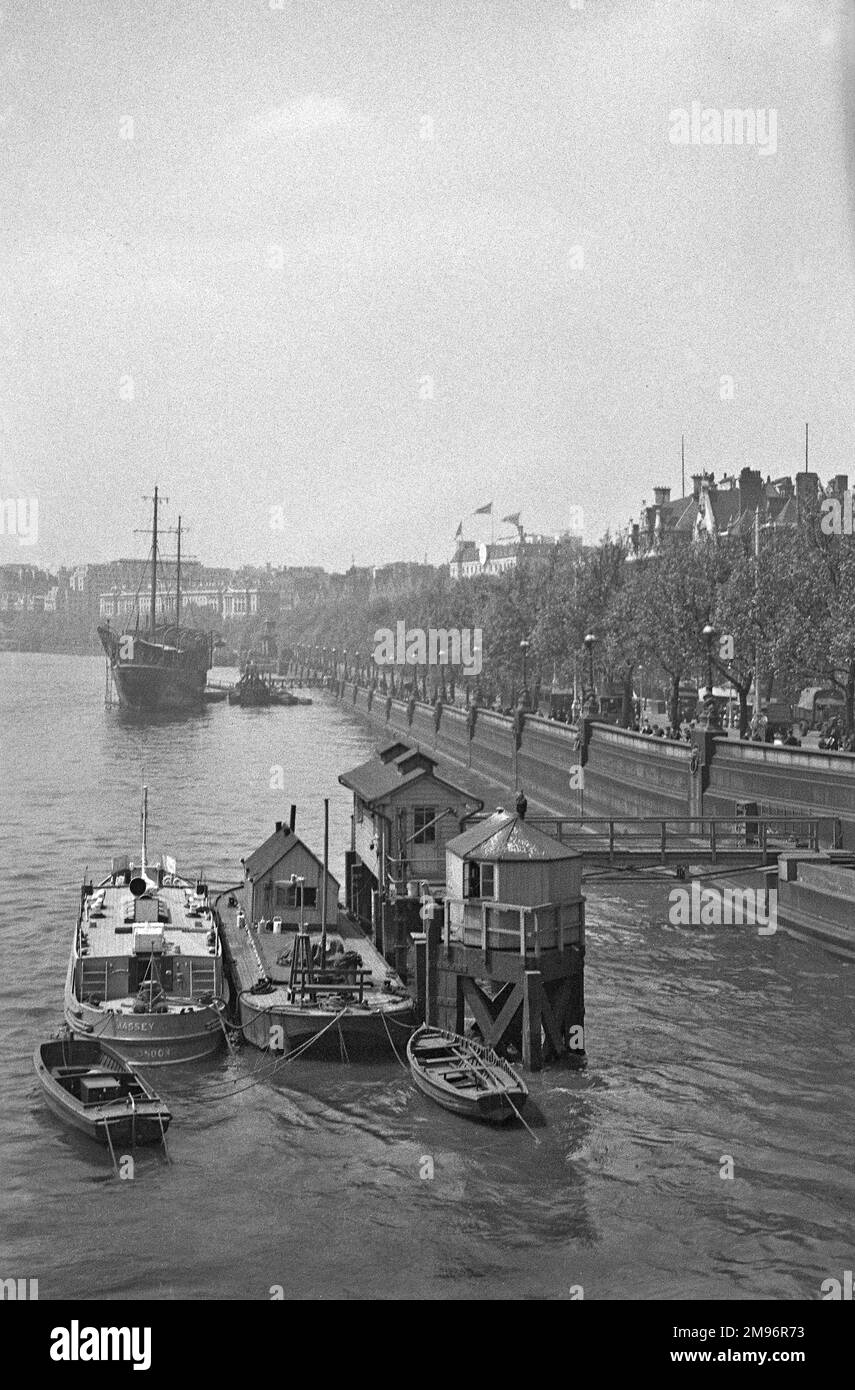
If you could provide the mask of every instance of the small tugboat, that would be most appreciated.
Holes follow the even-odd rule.
[[[172,1116],[150,1085],[120,1058],[117,1053],[94,1038],[67,1037],[38,1044],[34,1053],[35,1069],[49,1107],[62,1121],[112,1149],[115,1144],[128,1145],[163,1142]]]
[[[228,691],[228,700],[230,704],[245,707],[255,707],[311,705],[311,698],[294,696],[287,688],[285,684],[274,676],[258,669],[251,663],[245,667],[239,681]]]
[[[269,676],[257,670],[254,665],[249,664],[244,669],[236,685],[229,691],[228,698],[230,704],[245,707],[265,707],[275,703],[275,692]]]
[[[221,1046],[225,1037],[222,954],[218,923],[208,900],[207,884],[180,877],[171,858],[150,867],[146,852],[147,791],[143,792],[141,864],[134,866],[127,855],[113,859],[111,873],[98,884],[84,882],[65,987],[65,1021],[76,1036],[95,1036],[128,1060],[146,1066],[188,1062],[209,1055]]]
[[[453,1113],[492,1123],[502,1123],[518,1117],[528,1097],[528,1088],[515,1070],[491,1048],[443,1029],[422,1025],[408,1041],[407,1055],[414,1083],[422,1093]]]

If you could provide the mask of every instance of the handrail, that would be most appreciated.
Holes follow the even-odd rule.
[[[699,851],[709,855],[712,864],[718,863],[720,856],[736,849],[755,850],[763,864],[789,839],[806,839],[810,850],[818,851],[824,825],[832,847],[842,844],[842,817],[829,814],[759,814],[747,809],[738,814],[726,816],[662,816],[585,817],[581,816],[529,817],[527,823],[547,830],[561,842],[576,848],[607,851],[609,864],[614,865],[617,851],[644,847],[648,852],[657,851],[660,864],[666,864],[668,853]],[[477,812],[464,819],[467,825],[483,822],[491,813]]]
[[[504,938],[511,941],[519,940],[519,954],[524,957],[532,947],[536,958],[540,956],[544,937],[548,933],[547,949],[564,950],[564,937],[568,924],[564,915],[568,909],[579,908],[584,904],[585,898],[579,895],[559,901],[534,905],[528,904],[513,904],[490,900],[448,897],[443,900],[443,940],[446,951],[452,946],[451,931],[451,907],[456,906],[463,909],[456,924],[466,929],[466,908],[470,909],[470,926],[473,931],[477,929],[471,919],[479,908],[480,922],[480,949],[485,952],[490,948],[490,938]],[[488,925],[489,912],[507,913],[518,918],[518,925],[506,926],[493,922]],[[540,914],[548,911],[552,918],[550,923],[541,923]],[[569,925],[581,927],[582,919],[578,914]],[[533,927],[528,925],[528,919],[533,916]]]

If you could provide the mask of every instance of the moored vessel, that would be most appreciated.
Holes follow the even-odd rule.
[[[414,1084],[424,1095],[454,1113],[491,1123],[503,1123],[515,1117],[521,1118],[520,1113],[528,1097],[528,1088],[516,1071],[492,1049],[472,1040],[440,1028],[423,1025],[413,1034],[407,1045],[407,1055]]]
[[[113,859],[110,874],[98,883],[84,881],[65,986],[65,1020],[75,1035],[95,1037],[135,1064],[147,1066],[189,1062],[211,1054],[221,1046],[225,1037],[222,950],[217,919],[209,902],[207,883],[179,876],[174,861],[167,857],[154,866],[147,863],[146,848],[147,793],[144,789],[142,852],[137,866],[126,855]]]
[[[49,1040],[37,1046],[34,1053],[34,1066],[48,1106],[61,1121],[98,1142],[108,1145],[164,1142],[172,1115],[148,1082],[134,1071],[116,1052],[95,1038],[74,1036]]]
[[[413,1002],[406,988],[356,925],[340,913],[338,930],[310,931],[304,926],[295,930],[278,920],[248,924],[239,910],[225,924],[225,943],[237,989],[236,1012],[244,1039],[257,1047],[288,1053],[305,1044],[347,1058],[351,1052],[384,1052],[401,1047],[413,1026]]]
[[[201,709],[204,705],[207,674],[213,663],[213,636],[201,630],[181,626],[181,518],[178,519],[178,545],[175,578],[174,621],[158,620],[158,492],[156,487],[154,494],[148,623],[142,628],[138,606],[135,627],[122,632],[114,631],[108,623],[98,628],[98,634],[110,665],[110,670],[121,706],[134,711],[164,712]]]

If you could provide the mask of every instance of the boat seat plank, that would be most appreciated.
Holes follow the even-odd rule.
[[[121,1073],[97,1066],[72,1066],[66,1067],[58,1066],[50,1069],[53,1075],[59,1077],[72,1077],[85,1076],[90,1078],[115,1077]]]

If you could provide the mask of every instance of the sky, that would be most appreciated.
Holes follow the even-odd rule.
[[[448,560],[459,521],[470,538],[489,539],[491,520],[471,514],[492,500],[496,521],[517,510],[527,531],[558,532],[582,509],[586,541],[629,524],[658,484],[680,491],[680,437],[686,435],[686,473],[756,467],[776,477],[804,466],[804,421],[810,421],[811,465],[822,477],[855,472],[855,271],[850,170],[855,19],[852,0],[152,0],[0,0],[0,499],[38,499],[36,543],[2,525],[0,563],[65,564],[143,553],[153,484],[167,497],[166,525],[181,514],[190,554],[209,564],[370,565],[401,559]],[[675,112],[696,103],[704,110],[775,110],[775,144],[675,143]]]

